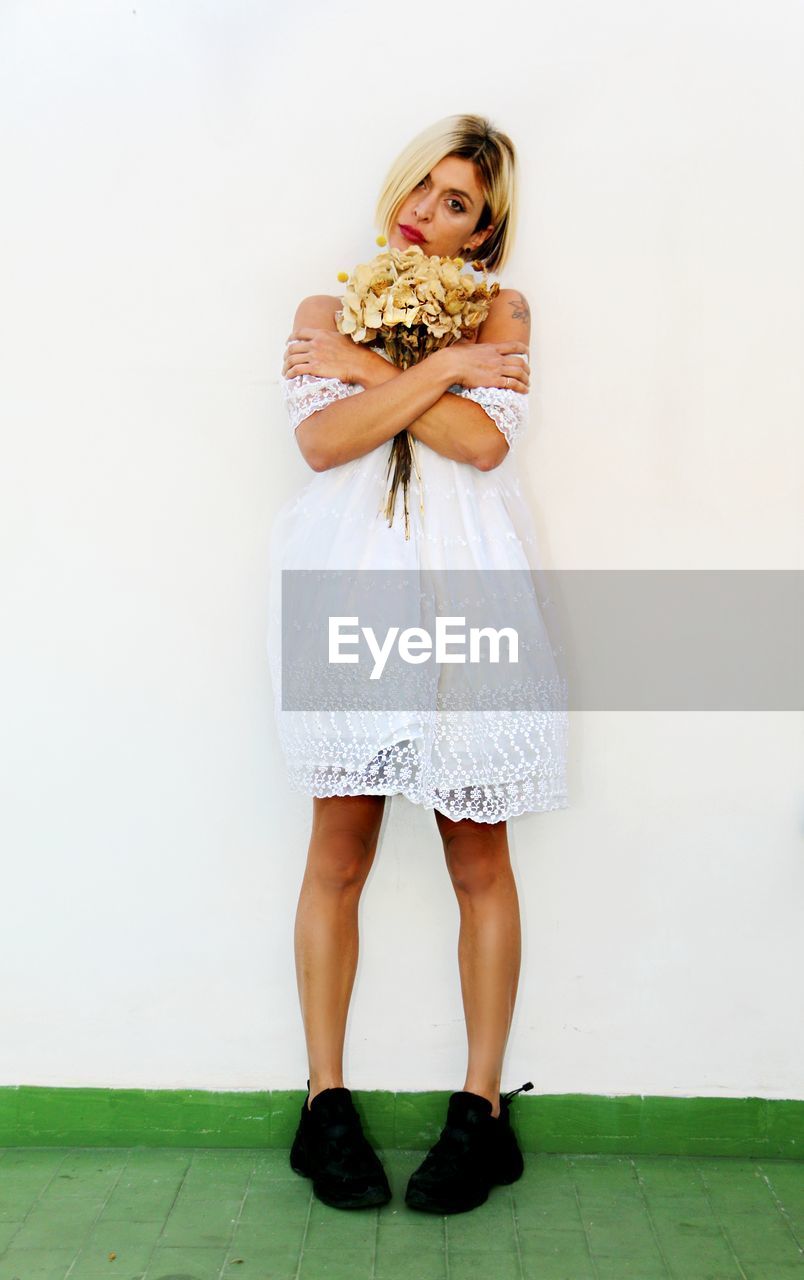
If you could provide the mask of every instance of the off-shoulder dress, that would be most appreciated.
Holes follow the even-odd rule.
[[[415,444],[425,509],[420,511],[419,484],[412,471],[409,496],[410,534],[405,538],[400,488],[392,526],[381,512],[388,489],[389,441],[351,461],[313,475],[278,511],[271,527],[268,649],[276,723],[291,788],[313,795],[397,794],[457,821],[464,818],[493,823],[524,813],[568,808],[566,773],[568,725],[563,679],[555,668],[550,690],[513,709],[445,710],[436,704],[416,710],[289,710],[282,707],[282,570],[542,570],[534,523],[520,485],[519,468],[523,436],[529,419],[528,393],[491,387],[467,389],[455,384],[448,390],[480,405],[510,445],[502,462],[489,472],[445,457],[418,440]],[[336,379],[304,375],[279,380],[292,431],[312,413],[341,398],[360,394],[365,388]],[[535,585],[530,627],[550,645]]]

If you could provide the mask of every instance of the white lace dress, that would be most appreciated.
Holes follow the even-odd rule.
[[[534,526],[518,480],[518,448],[528,420],[528,395],[521,392],[487,387],[468,389],[454,385],[448,390],[479,403],[508,441],[509,449],[500,465],[488,472],[447,458],[417,440],[415,444],[424,504],[422,513],[416,472],[411,472],[409,496],[409,539],[405,540],[401,485],[392,526],[381,512],[389,487],[387,468],[391,440],[351,461],[312,475],[306,486],[279,509],[272,526],[268,649],[277,726],[291,788],[318,796],[401,793],[413,802],[456,819],[493,823],[524,813],[568,807],[566,773],[568,718],[562,680],[558,676],[549,696],[509,710],[446,710],[435,704],[414,711],[282,709],[282,570],[540,569]],[[363,386],[304,374],[280,383],[292,432],[310,414],[340,398],[362,393]],[[532,631],[544,630],[541,612],[534,596]]]

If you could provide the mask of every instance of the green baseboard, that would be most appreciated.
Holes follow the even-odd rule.
[[[0,1146],[109,1146],[290,1148],[297,1125],[305,1090],[252,1092],[0,1086]],[[546,1153],[696,1155],[801,1159],[804,1148],[804,1101],[784,1099],[589,1095],[585,1094],[537,1095],[520,1093],[512,1102],[511,1116],[523,1151]],[[449,1091],[406,1093],[354,1090],[353,1095],[369,1139],[377,1148],[426,1149],[435,1141],[444,1122]]]

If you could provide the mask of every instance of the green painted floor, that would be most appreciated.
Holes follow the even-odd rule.
[[[525,1154],[525,1174],[514,1186],[494,1188],[487,1203],[468,1213],[443,1217],[414,1213],[402,1201],[407,1179],[425,1152],[380,1150],[395,1198],[380,1210],[338,1211],[312,1197],[310,1182],[290,1170],[287,1150],[274,1150],[133,1148],[0,1148],[0,1280],[94,1280],[102,1275],[151,1280],[325,1280],[660,1280],[776,1280],[804,1274],[804,1164],[786,1160],[647,1156]]]

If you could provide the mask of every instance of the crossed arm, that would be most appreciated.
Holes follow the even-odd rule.
[[[296,438],[303,455],[313,470],[322,471],[342,464],[371,451],[407,427],[411,434],[444,456],[488,471],[499,465],[509,448],[504,436],[480,405],[447,390],[459,380],[454,350],[447,346],[404,371],[367,347],[355,345],[347,338],[354,370],[348,379],[366,388],[361,394],[339,399],[306,417],[296,429]],[[530,317],[526,299],[516,290],[501,290],[477,336],[478,342],[492,343],[519,342],[527,346],[530,334]],[[341,300],[319,296],[305,299],[297,311],[293,332],[312,325],[335,332],[334,313]]]

